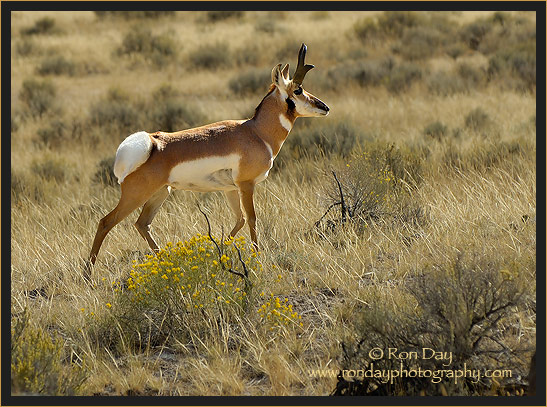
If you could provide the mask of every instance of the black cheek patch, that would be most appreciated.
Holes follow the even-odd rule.
[[[286,100],[286,102],[288,106],[288,112],[292,112],[294,111],[296,106],[295,105],[294,101],[291,98],[287,97]]]

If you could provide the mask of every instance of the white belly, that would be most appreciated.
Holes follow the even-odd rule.
[[[189,190],[202,192],[219,191],[225,191],[237,189],[234,182],[238,172],[240,157],[238,154],[232,154],[225,156],[216,156],[198,159],[181,163],[172,168],[171,172],[168,179],[168,184],[175,189]]]

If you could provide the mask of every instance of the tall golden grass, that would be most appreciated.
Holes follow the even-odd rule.
[[[523,89],[514,73],[492,77],[488,82],[443,96],[428,91],[428,76],[466,64],[486,75],[492,53],[470,49],[455,59],[442,52],[416,63],[423,75],[404,92],[392,92],[382,84],[362,87],[353,82],[337,84],[327,73],[355,63],[391,56],[398,65],[403,59],[392,50],[396,37],[375,44],[360,42],[352,27],[363,19],[381,16],[382,12],[248,12],[211,23],[206,12],[181,12],[154,20],[100,16],[92,12],[13,12],[12,17],[12,149],[11,276],[12,318],[28,318],[28,329],[43,330],[62,338],[66,355],[58,362],[68,370],[71,360],[85,367],[86,379],[75,391],[84,395],[329,395],[336,387],[337,377],[311,377],[310,370],[343,368],[341,342],[350,348],[365,336],[356,318],[382,293],[383,300],[395,306],[407,304],[406,280],[422,271],[450,264],[462,253],[499,262],[499,272],[510,268],[523,286],[522,301],[512,305],[497,326],[497,339],[520,355],[509,368],[524,377],[535,342],[536,168],[535,89]],[[97,106],[114,109],[107,96],[113,89],[125,95],[122,103],[141,121],[128,131],[161,129],[138,127],[155,121],[150,112],[159,102],[153,92],[167,84],[176,91],[174,101],[198,110],[208,122],[248,117],[266,91],[234,97],[227,83],[252,68],[268,70],[280,62],[295,64],[299,43],[308,44],[308,60],[317,67],[306,77],[306,88],[330,105],[331,115],[320,119],[300,119],[291,135],[303,140],[312,132],[349,123],[359,141],[350,157],[335,153],[294,159],[286,150],[267,180],[257,188],[256,201],[263,270],[254,283],[289,299],[303,320],[303,330],[279,329],[273,336],[255,316],[257,303],[236,321],[207,320],[208,333],[190,326],[188,336],[170,337],[158,344],[133,346],[112,314],[113,283],[126,281],[133,261],[143,262],[149,249],[133,227],[136,212],[112,230],[102,248],[91,286],[81,276],[99,219],[116,205],[120,187],[95,181],[100,161],[113,156],[119,143],[130,133],[119,132],[119,121],[110,126],[91,125],[90,115]],[[421,176],[392,195],[395,202],[405,199],[420,208],[424,219],[416,224],[395,217],[362,218],[341,225],[335,208],[325,219],[335,226],[323,234],[316,225],[337,193],[331,171],[342,177],[349,164],[372,146],[386,152],[391,146],[418,160]],[[207,233],[207,224],[196,204],[206,209],[215,236],[229,231],[234,221],[222,195],[178,191],[167,200],[151,225],[160,245]],[[166,35],[176,53],[163,59],[136,52],[121,56],[118,51],[127,34],[142,27],[156,36]],[[57,92],[42,116],[33,115],[20,96],[26,80],[50,81]],[[191,65],[191,56],[198,48],[219,43],[229,51],[228,65],[209,70]],[[75,73],[39,75],[37,69],[49,55],[60,55],[75,65]],[[491,21],[492,12],[447,12],[458,30],[474,22]],[[54,19],[54,32],[30,35],[22,32],[44,18]],[[479,130],[466,126],[466,117],[478,107],[488,118]],[[516,12],[506,14],[523,26],[536,26],[534,13]],[[447,134],[437,140],[423,132],[434,121],[446,126]],[[480,394],[493,394],[508,383],[484,386]],[[35,391],[16,384],[14,391]],[[503,368],[492,360],[485,368]],[[515,384],[525,389],[525,378]],[[44,394],[56,394],[57,389],[47,389]]]

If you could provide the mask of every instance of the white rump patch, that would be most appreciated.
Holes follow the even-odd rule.
[[[121,184],[128,175],[136,170],[140,166],[147,161],[153,146],[152,140],[147,132],[141,131],[128,136],[119,146],[117,150],[114,166],[114,174],[118,179],[118,183]]]
[[[279,115],[279,119],[281,124],[289,133],[292,128],[292,125],[288,118],[282,113]]]
[[[239,169],[240,154],[231,154],[224,156],[218,156],[206,157],[180,163],[173,167],[170,173],[168,180],[169,185],[176,189],[189,190],[202,192],[219,191],[219,190],[226,191],[237,189],[235,182]]]

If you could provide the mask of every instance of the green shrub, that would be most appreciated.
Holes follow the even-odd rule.
[[[158,65],[168,63],[172,58],[176,56],[179,47],[176,41],[167,33],[155,35],[150,30],[139,25],[131,27],[133,28],[125,35],[121,45],[117,51],[118,55],[124,55],[139,54]]]
[[[325,20],[330,18],[331,16],[330,12],[326,10],[319,10],[311,12],[310,17],[311,20]]]
[[[438,95],[443,96],[447,96],[468,91],[466,84],[461,77],[444,71],[439,71],[427,77],[425,82],[429,92]]]
[[[404,223],[406,230],[412,227],[421,226],[427,221],[427,217],[422,207],[410,193],[408,188],[417,185],[421,180],[421,156],[415,152],[402,150],[392,145],[380,143],[366,143],[362,146],[364,152],[352,156],[344,168],[338,169],[326,192],[327,211],[316,224],[321,236],[326,237],[325,232],[331,232],[341,225],[349,224],[361,233],[372,223],[381,221],[399,227]]]
[[[301,42],[294,38],[290,38],[283,43],[285,44],[278,44],[280,47],[276,47],[276,51],[274,59],[270,62],[278,63],[281,61],[294,61],[298,54],[298,52],[301,46]]]
[[[206,120],[205,116],[199,110],[192,106],[184,103],[174,98],[166,98],[155,101],[157,102],[150,109],[147,119],[146,128],[155,129],[163,131],[172,132],[205,124]]]
[[[464,26],[460,31],[460,37],[463,42],[470,48],[474,50],[478,49],[484,37],[489,33],[493,26],[491,22],[485,19],[481,19],[472,22]]]
[[[42,329],[30,326],[28,314],[24,313],[11,319],[11,389],[12,395],[23,394],[29,394],[55,396],[76,396],[89,375],[81,362],[73,359],[73,355],[66,351],[66,342],[59,336],[50,334]],[[62,361],[69,359],[69,364]]]
[[[392,93],[397,94],[408,90],[415,81],[421,79],[422,75],[422,69],[418,66],[414,64],[410,63],[404,63],[394,67],[391,72],[388,80],[385,85],[388,91]]]
[[[372,39],[377,37],[380,32],[380,28],[377,19],[370,17],[365,18],[357,21],[353,26],[353,30],[356,34],[357,38],[363,42],[366,42]]]
[[[40,48],[36,46],[36,44],[32,41],[27,38],[25,38],[22,40],[17,42],[15,46],[15,50],[17,54],[18,55],[22,57],[27,57],[34,54],[38,54],[40,52]]]
[[[272,34],[279,31],[283,31],[276,21],[266,17],[261,19],[260,19],[256,22],[255,27],[255,31],[260,32],[269,33],[267,34]]]
[[[89,118],[90,124],[95,126],[108,128],[109,131],[118,132],[122,134],[132,132],[141,126],[142,115],[141,111],[131,100],[130,96],[117,88],[112,88],[104,98],[95,103],[90,107]]]
[[[40,117],[54,106],[55,102],[56,92],[55,86],[50,81],[37,81],[33,79],[28,79],[23,82],[19,96],[24,105],[26,106],[31,115]]]
[[[197,49],[190,53],[189,58],[190,62],[195,68],[199,68],[211,70],[216,70],[222,68],[228,68],[231,64],[231,55],[228,44],[220,42],[210,45],[204,45],[197,48]]]
[[[535,44],[532,46],[523,46],[507,48],[502,49],[494,54],[489,60],[488,67],[488,74],[493,78],[506,76],[515,76],[521,81],[522,85],[520,86],[522,90],[532,90],[536,85],[536,65]]]
[[[513,329],[510,320],[518,308],[523,309],[528,291],[522,273],[526,265],[474,253],[468,256],[460,254],[455,260],[429,267],[408,278],[403,284],[386,292],[387,287],[372,287],[364,292],[359,301],[368,305],[355,314],[355,332],[359,341],[358,345],[344,346],[343,369],[363,369],[409,371],[419,368],[423,371],[456,370],[479,370],[482,377],[487,369],[511,369],[513,376],[527,374],[519,356],[526,346],[517,339],[518,331]],[[431,377],[416,375],[409,377],[398,377],[385,381],[374,377],[352,380],[347,377],[339,377],[337,391],[349,395],[416,395],[420,394],[435,395],[490,395],[500,383],[479,380],[468,375],[457,380],[445,376],[433,381]],[[424,349],[432,349],[438,352],[446,352],[446,358],[422,357],[401,359],[387,356],[389,348],[402,352],[417,352],[421,356]],[[383,358],[372,360],[370,354],[371,349],[380,349],[385,352]],[[396,301],[386,300],[395,297]]]
[[[422,75],[422,68],[414,63],[408,62],[397,64],[393,58],[388,57],[380,59],[365,61],[357,61],[353,63],[346,63],[335,66],[328,71],[325,86],[329,86],[333,89],[341,85],[348,85],[354,82],[363,87],[384,85],[389,92],[397,94],[408,90],[415,81],[421,79]]]
[[[249,43],[234,51],[233,54],[238,66],[247,65],[254,65],[254,66],[258,65],[262,57],[261,52],[258,46],[253,43]]]
[[[48,17],[44,17],[37,20],[32,27],[23,28],[20,33],[23,35],[42,35],[53,34],[58,32],[58,28],[56,26],[55,19]]]
[[[41,64],[37,67],[36,72],[41,75],[67,75],[71,76],[75,74],[76,70],[76,64],[72,61],[68,60],[64,57],[60,55],[50,55],[43,60]]]
[[[60,147],[66,140],[68,133],[67,125],[62,120],[56,119],[51,122],[49,126],[45,128],[41,128],[37,130],[38,140],[47,147],[56,148]]]
[[[285,142],[280,157],[281,161],[288,159],[299,159],[305,157],[316,157],[335,155],[347,156],[365,139],[362,130],[349,121],[342,120],[334,123],[330,122],[323,125],[313,125],[309,127],[295,127]]]
[[[401,55],[406,59],[411,60],[425,59],[434,55],[439,47],[443,44],[444,39],[439,32],[429,27],[419,27],[413,27],[405,30],[398,44],[394,47],[394,51]]]
[[[100,183],[104,185],[111,186],[117,186],[118,182],[113,170],[115,160],[115,156],[113,156],[102,159],[97,166],[97,170],[95,172],[93,176],[93,181],[96,183]]]
[[[42,182],[38,182],[30,177],[25,173],[13,170],[12,167],[11,174],[11,183],[10,187],[11,197],[11,204],[15,205],[27,200],[38,203],[43,202],[45,196],[43,184]]]
[[[418,12],[410,11],[386,11],[378,17],[378,26],[380,31],[391,37],[400,37],[406,29],[419,26],[423,24],[423,19]]]
[[[465,127],[466,127],[474,131],[480,131],[486,129],[491,123],[490,119],[488,115],[482,108],[478,107],[470,111],[465,118]]]
[[[225,20],[230,19],[240,19],[244,17],[245,12],[240,10],[228,10],[226,11],[207,11],[206,16],[207,20],[214,23]]]
[[[266,89],[270,82],[270,70],[266,69],[252,68],[232,78],[229,82],[229,87],[236,95],[247,95],[261,92],[265,93]]]
[[[36,176],[41,178],[45,180],[54,180],[58,182],[64,182],[68,177],[67,164],[62,158],[52,157],[44,157],[38,161],[34,161],[31,166],[31,170]]]
[[[458,42],[448,46],[445,51],[449,56],[455,60],[466,52],[466,48],[464,44]]]
[[[152,103],[146,110],[147,112],[144,127],[150,129],[171,132],[204,124],[206,122],[206,118],[202,112],[194,106],[182,101],[180,96],[176,89],[169,85],[163,85],[154,91],[151,99]]]
[[[442,140],[447,134],[448,133],[448,129],[445,125],[438,121],[435,121],[426,126],[423,131],[423,134],[438,140]]]
[[[456,70],[459,77],[463,80],[465,84],[468,89],[476,89],[480,87],[484,84],[486,77],[484,70],[474,68],[467,64],[463,63],[458,65]]]

